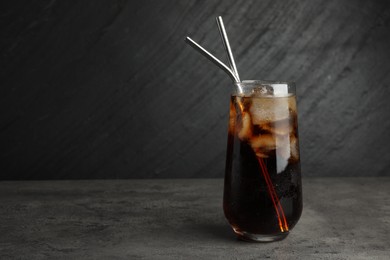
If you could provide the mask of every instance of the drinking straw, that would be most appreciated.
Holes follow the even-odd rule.
[[[217,23],[221,36],[222,41],[224,46],[227,53],[230,69],[223,63],[218,59],[194,41],[190,37],[186,37],[186,42],[192,47],[216,65],[226,72],[238,88],[239,93],[244,93],[240,85],[241,81],[236,67],[234,59],[229,42],[224,24],[221,16],[216,18]],[[258,162],[266,183],[268,190],[269,195],[273,203],[277,216],[279,225],[281,232],[286,232],[289,230],[287,222],[285,216],[284,211],[281,205],[277,195],[263,158],[258,157]],[[244,112],[242,107],[244,106],[240,105],[241,112]]]
[[[228,38],[225,27],[224,26],[223,20],[221,16],[218,16],[216,19],[217,24],[221,35],[221,39],[224,46],[227,54],[230,67],[232,71],[236,76],[236,77],[240,83],[239,73],[238,75],[238,73],[233,55]]]
[[[272,201],[277,215],[279,226],[281,231],[284,232],[288,231],[289,229],[284,212],[277,195],[267,169],[264,161],[263,158],[257,157],[258,161],[265,180],[267,185],[269,195],[270,195]]]
[[[189,37],[186,37],[186,43],[187,43],[201,54],[220,68],[225,72],[226,72],[233,82],[238,83],[240,82],[239,78],[237,77],[235,73],[232,72],[226,65],[213,55]]]

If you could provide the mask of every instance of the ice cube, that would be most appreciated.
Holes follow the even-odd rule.
[[[272,121],[276,121],[285,119],[289,118],[292,111],[296,111],[295,98],[292,96],[288,96],[286,97],[256,97],[252,98],[252,103],[250,108],[250,112],[252,116],[252,120],[253,124],[257,124],[260,125]]]
[[[257,151],[256,154],[257,157],[260,158],[268,158],[269,157],[266,153],[261,151]]]
[[[268,134],[264,134],[262,135],[256,136],[251,138],[250,141],[251,146],[253,149],[257,149],[261,148],[263,150],[272,150],[276,148],[276,141],[274,137],[272,135]]]
[[[230,102],[229,120],[229,128],[228,130],[230,134],[234,134],[235,126],[236,116],[236,112],[233,102]]]
[[[277,155],[277,173],[279,173],[285,170],[286,166],[288,165],[288,161],[290,157],[291,152],[290,149],[290,138],[289,134],[285,135],[276,135],[276,141],[277,147],[276,151]]]
[[[252,127],[251,116],[246,112],[242,112],[241,117],[241,128],[238,133],[238,137],[242,140],[249,139],[252,135]]]
[[[268,96],[272,96],[274,94],[274,90],[271,86],[263,85],[262,86],[258,86],[253,88],[252,90],[251,97]]]
[[[293,126],[290,118],[286,118],[284,119],[266,123],[261,125],[261,127],[262,129],[274,134],[279,135],[286,135],[292,132],[293,128]]]
[[[290,157],[290,139],[289,135],[276,135],[275,137],[277,149],[276,150],[277,155],[285,160],[288,160]]]
[[[278,157],[277,160],[276,164],[277,168],[277,173],[279,173],[283,172],[286,168],[286,167],[288,164],[288,160],[283,157]]]
[[[295,161],[295,162],[299,160],[299,152],[298,139],[294,136],[296,135],[291,135],[290,138],[290,145],[291,155],[290,160]]]

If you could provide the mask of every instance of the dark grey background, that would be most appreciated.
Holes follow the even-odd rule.
[[[299,102],[300,137],[303,176],[380,176],[389,174],[390,154],[388,146],[390,141],[389,101],[390,61],[390,1],[284,1],[280,0],[180,1],[160,1],[2,1],[0,5],[0,117],[0,179],[151,178],[223,177],[226,146],[228,100],[231,84],[227,76],[184,43],[185,36],[189,35],[221,59],[226,60],[215,22],[216,15],[223,16],[242,79],[276,79],[296,82]]]

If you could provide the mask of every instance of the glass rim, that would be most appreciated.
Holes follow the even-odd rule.
[[[245,81],[235,83],[236,88],[233,91],[234,94],[245,96],[246,95],[251,95],[257,90],[263,92],[263,96],[281,97],[288,96],[296,94],[296,88],[294,82],[277,81],[263,80],[243,80]],[[267,89],[270,91],[269,87],[273,90],[268,93]],[[269,93],[266,95],[264,94]]]
[[[290,86],[294,86],[295,84],[295,82],[291,81],[285,81],[267,80],[244,80],[240,82],[236,82],[235,84],[261,84],[268,85],[281,84],[285,84]]]

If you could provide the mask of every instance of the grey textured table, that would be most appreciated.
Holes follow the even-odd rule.
[[[132,180],[62,181],[0,182],[0,259],[72,259],[192,259],[259,259],[263,258],[282,259],[389,259],[390,237],[390,178],[304,178],[304,210],[300,221],[289,236],[283,241],[264,244],[242,242],[237,240],[224,218],[221,205],[222,199],[223,181],[219,179]]]

